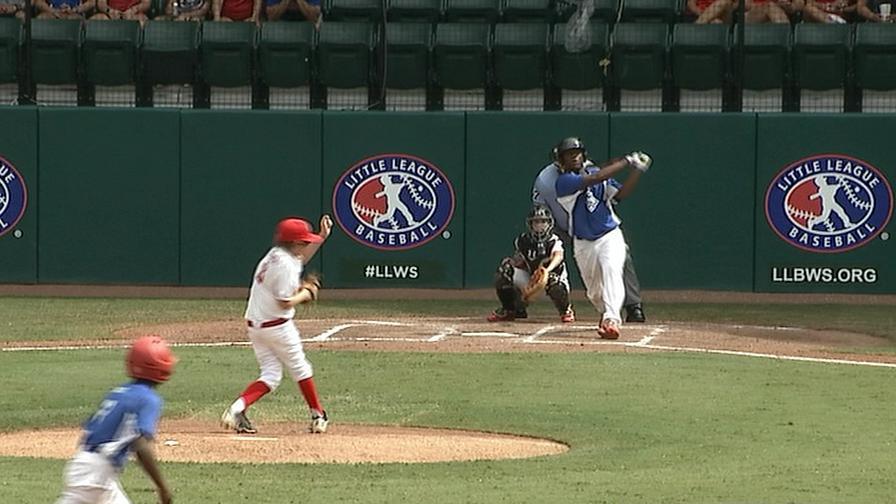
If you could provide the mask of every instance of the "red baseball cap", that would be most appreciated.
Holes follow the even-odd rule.
[[[319,235],[314,233],[311,225],[308,221],[298,218],[287,218],[282,220],[277,224],[275,234],[277,242],[297,242],[320,243],[324,239]]]

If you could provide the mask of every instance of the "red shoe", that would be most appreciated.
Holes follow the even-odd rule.
[[[499,308],[492,313],[488,315],[487,320],[490,322],[496,322],[511,321],[515,320],[515,316],[513,312],[503,310]]]
[[[570,323],[575,322],[575,315],[573,310],[569,308],[565,313],[561,315],[560,319],[562,323]]]
[[[603,339],[615,340],[619,338],[620,334],[617,322],[609,319],[605,319],[598,330],[599,337]]]

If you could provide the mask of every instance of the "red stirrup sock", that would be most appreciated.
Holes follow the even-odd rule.
[[[271,390],[269,386],[260,380],[252,383],[244,390],[240,397],[243,399],[246,408],[258,400],[265,395]]]
[[[321,413],[324,411],[320,403],[313,377],[310,377],[306,379],[298,381],[299,388],[307,403],[310,409],[315,410]]]

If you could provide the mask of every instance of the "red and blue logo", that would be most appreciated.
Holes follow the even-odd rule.
[[[822,154],[794,161],[777,173],[768,186],[765,201],[766,218],[770,226],[779,237],[794,247],[816,253],[840,253],[866,245],[883,231],[889,222],[893,211],[893,193],[890,184],[881,171],[863,160],[839,154]]]
[[[425,159],[405,154],[382,154],[359,161],[345,171],[336,183],[333,194],[333,207],[336,220],[345,233],[363,245],[382,250],[404,250],[418,247],[432,240],[443,233],[450,222],[455,208],[455,196],[451,182],[438,167]]]
[[[13,229],[25,213],[27,205],[27,189],[24,180],[20,174],[12,164],[4,158],[0,157],[0,237]]]

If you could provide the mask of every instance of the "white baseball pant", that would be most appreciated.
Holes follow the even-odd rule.
[[[284,364],[295,382],[310,378],[313,374],[312,366],[305,356],[300,338],[299,332],[292,320],[283,324],[267,328],[248,328],[248,336],[251,342],[261,371],[259,380],[263,382],[273,391],[278,387],[282,380]]]
[[[64,473],[64,488],[61,496],[55,504],[132,504],[121,487],[119,481],[119,471],[110,463],[108,458],[100,454],[80,450],[67,464]]]
[[[593,306],[602,314],[602,318],[612,320],[621,325],[621,312],[625,297],[625,289],[623,275],[627,244],[621,231],[618,227],[595,240],[585,240],[577,238],[574,241],[574,256],[586,287],[587,295]]]

